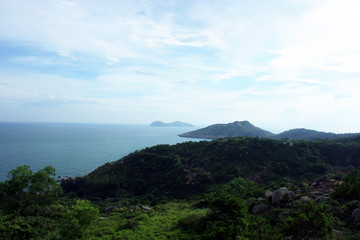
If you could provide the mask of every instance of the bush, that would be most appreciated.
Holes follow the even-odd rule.
[[[352,170],[344,177],[343,182],[336,187],[332,194],[335,199],[342,200],[360,200],[360,180],[359,171],[357,170]]]
[[[78,200],[75,205],[68,209],[66,214],[65,214],[62,222],[60,228],[60,234],[62,235],[62,239],[76,239],[82,237],[86,231],[93,221],[97,219],[98,217],[99,210],[91,205],[89,201],[82,200]]]
[[[287,218],[284,228],[286,236],[293,236],[290,238],[296,240],[299,239],[329,239],[333,230],[332,223],[332,215],[329,213],[327,213],[328,207],[323,204],[316,204],[309,200],[305,205],[301,205],[297,210],[294,215]]]

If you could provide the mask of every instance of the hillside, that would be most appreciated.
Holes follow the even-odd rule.
[[[210,240],[215,239],[271,239],[275,240],[294,239],[360,239],[360,175],[356,168],[360,168],[360,148],[359,137],[331,140],[318,140],[314,141],[294,140],[290,141],[243,137],[197,142],[190,142],[173,145],[160,145],[135,152],[115,162],[105,164],[87,176],[66,179],[61,182],[62,190],[55,179],[55,169],[49,166],[34,173],[29,166],[20,166],[9,173],[9,180],[0,183],[0,239],[127,239],[131,240],[148,239]],[[349,172],[342,178],[337,174],[341,172]]]
[[[188,123],[180,122],[182,121],[177,121],[169,123],[165,123],[161,121],[155,121],[153,122],[152,122],[150,126],[155,127],[193,127],[193,125]]]
[[[135,152],[115,162],[105,164],[86,176],[68,179],[62,182],[63,191],[74,192],[79,196],[98,197],[104,198],[111,197],[127,197],[136,196],[155,199],[161,197],[180,198],[209,191],[219,184],[224,183],[238,177],[242,177],[254,180],[259,183],[266,184],[283,179],[290,181],[297,181],[313,179],[336,169],[345,170],[351,167],[360,167],[360,144],[353,142],[346,143],[322,140],[313,142],[301,141],[286,142],[279,140],[252,138],[238,138],[220,139],[211,141],[191,142],[180,143],[172,146],[166,145],[160,145]]]
[[[353,133],[339,134],[324,132],[302,128],[293,129],[285,131],[279,134],[274,134],[270,132],[252,125],[249,121],[237,121],[232,123],[226,124],[216,124],[203,128],[197,130],[184,133],[179,135],[181,137],[195,138],[212,139],[216,139],[230,137],[263,137],[277,139],[303,139],[307,140],[318,139],[332,139],[353,137],[359,135],[359,133]]]
[[[346,138],[358,135],[358,134],[353,133],[343,134],[339,134],[324,132],[313,130],[301,128],[297,128],[299,129],[293,129],[286,131],[283,132],[273,137],[273,138],[278,139],[286,139],[284,138],[291,139],[304,139],[308,140],[315,139],[329,139]]]
[[[247,137],[270,137],[274,135],[273,133],[264,130],[260,128],[256,127],[247,121],[237,121],[227,124],[215,124],[204,128],[189,132],[178,135],[181,137],[199,138],[208,139],[215,139],[227,137],[240,137],[238,136]]]

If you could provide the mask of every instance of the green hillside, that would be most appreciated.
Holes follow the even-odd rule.
[[[208,126],[208,127],[189,132],[178,135],[184,137],[196,138],[211,139],[215,139],[227,137],[269,137],[274,136],[274,134],[260,128],[256,127],[247,121],[237,121],[227,124],[216,124]]]
[[[165,145],[160,145],[135,152],[117,161],[103,165],[84,177],[73,178],[63,181],[62,186],[66,192],[74,192],[80,196],[105,198],[110,197],[120,197],[139,196],[153,198],[165,197],[172,198],[186,197],[198,193],[210,191],[220,184],[227,182],[237,177],[242,177],[253,180],[262,184],[270,184],[271,182],[311,180],[337,169],[343,170],[360,167],[360,145],[354,142],[343,143],[341,142],[320,140],[310,142],[301,140],[295,141],[287,141],[262,138],[228,138],[209,141],[179,143],[173,146]]]
[[[103,165],[84,177],[70,178],[63,181],[60,188],[55,179],[55,169],[49,166],[35,173],[31,171],[29,166],[20,166],[9,173],[9,180],[0,183],[0,239],[118,239],[135,240],[139,239],[154,240],[162,239],[201,240],[223,239],[227,240],[246,239],[250,240],[321,239],[360,239],[360,176],[357,170],[360,166],[360,141],[358,137],[330,140],[307,141],[303,140],[288,141],[259,138],[240,137],[198,142],[189,142],[173,145],[160,145],[132,153],[118,161]],[[340,172],[350,172],[343,177],[339,176]]]
[[[263,137],[277,139],[289,139],[296,140],[303,139],[307,140],[318,139],[329,139],[346,138],[360,135],[357,133],[350,133],[338,134],[307,129],[303,128],[291,129],[283,132],[279,134],[274,134],[270,132],[252,125],[249,121],[237,121],[232,123],[226,124],[217,124],[211,125],[207,127],[184,133],[179,135],[181,137],[197,138],[210,139],[215,139],[229,137]]]

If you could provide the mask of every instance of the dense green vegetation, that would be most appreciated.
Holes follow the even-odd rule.
[[[325,140],[310,141],[300,140],[296,141],[249,138],[230,138],[211,141],[191,142],[182,143],[171,146],[167,145],[160,145],[135,152],[116,162],[105,164],[86,176],[65,181],[61,184],[66,192],[75,192],[81,197],[119,198],[137,196],[145,197],[149,199],[183,197],[192,196],[196,193],[204,193],[212,190],[221,184],[225,183],[237,177],[241,177],[254,180],[259,183],[264,184],[287,182],[294,182],[310,180],[328,173],[336,169],[347,170],[360,167],[360,145],[356,142],[329,141]]]
[[[0,183],[0,239],[184,239],[358,239],[360,235],[360,216],[356,217],[352,212],[360,211],[360,176],[358,171],[360,159],[360,142],[358,137],[349,139],[305,141],[276,140],[253,138],[238,138],[220,139],[209,142],[188,142],[172,146],[160,145],[135,152],[118,161],[100,167],[87,176],[64,180],[61,186],[54,180],[55,170],[49,166],[37,172],[31,171],[29,166],[20,166],[9,173],[8,180]],[[280,187],[287,187],[286,193],[278,204],[274,202],[275,196]],[[343,178],[336,174],[340,172],[348,172]],[[253,210],[262,208],[261,212]],[[272,195],[264,196],[271,191]]]
[[[215,139],[227,137],[240,137],[238,136],[247,137],[271,137],[275,136],[275,134],[257,127],[256,127],[247,121],[234,121],[236,122],[225,124],[217,124],[211,125],[207,127],[192,131],[181,134],[178,136],[185,137],[196,138],[211,139]]]
[[[236,122],[225,124],[216,124],[203,128],[181,134],[178,136],[185,137],[196,138],[211,139],[215,139],[229,137],[263,137],[277,139],[308,140],[319,139],[330,139],[347,138],[357,136],[359,136],[359,133],[352,133],[338,134],[307,129],[302,128],[292,129],[283,132],[279,134],[274,134],[270,132],[260,128],[253,125],[247,121],[234,121]]]

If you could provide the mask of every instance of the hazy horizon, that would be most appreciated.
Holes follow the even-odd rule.
[[[254,1],[236,0],[214,1],[207,0],[191,1],[109,0],[101,1],[55,0],[42,2],[33,0],[21,1],[1,0],[0,8],[0,122],[44,122],[126,124],[149,124],[154,121],[172,122],[177,120],[201,126],[247,120],[256,126],[275,133],[295,128],[303,128],[336,133],[360,132],[359,120],[360,116],[360,32],[356,30],[360,24],[360,2],[355,0],[294,0]]]

